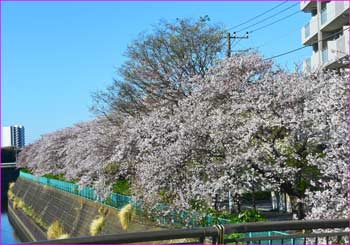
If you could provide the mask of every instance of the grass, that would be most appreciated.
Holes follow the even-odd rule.
[[[12,181],[9,185],[9,189],[7,193],[8,197],[9,200],[13,201],[15,197],[15,193],[14,195],[13,190],[15,183],[13,182]]]
[[[48,229],[48,225],[44,222],[40,216],[36,214],[32,207],[26,204],[25,203],[22,198],[17,197],[12,193],[13,208],[16,209],[21,209],[27,216],[32,217],[36,224],[37,224],[43,228],[46,229]]]
[[[64,228],[62,224],[61,224],[59,220],[56,220],[50,225],[47,231],[47,237],[49,240],[54,239],[59,239],[68,238],[69,236],[68,234],[64,232]]]
[[[56,239],[66,239],[70,237],[69,234],[65,233],[63,234]]]
[[[23,209],[25,206],[25,204],[23,200],[19,198],[17,199],[19,199],[18,202],[18,207],[19,209]]]
[[[13,199],[13,208],[16,209],[23,209],[25,205],[24,201],[20,198],[15,196],[14,194]]]
[[[14,196],[12,204],[13,204],[13,208],[16,209],[18,208],[18,198]]]
[[[105,217],[101,215],[99,216],[95,219],[92,222],[90,226],[90,233],[93,237],[94,236],[100,233],[101,232],[105,222]]]
[[[127,230],[129,227],[134,211],[133,205],[129,204],[125,206],[120,210],[120,211],[118,215],[120,220],[121,225],[123,230]]]
[[[13,191],[14,185],[15,187],[15,182],[10,182],[9,185],[9,190]]]
[[[8,197],[9,200],[13,201],[15,197],[15,196],[12,190],[10,188],[7,193]]]

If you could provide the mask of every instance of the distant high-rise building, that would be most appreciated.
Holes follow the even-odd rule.
[[[13,146],[19,148],[20,148],[24,147],[25,143],[25,134],[24,127],[20,125],[16,125],[12,126],[2,127],[2,147],[8,147]]]

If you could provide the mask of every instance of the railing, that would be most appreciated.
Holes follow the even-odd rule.
[[[31,174],[20,171],[20,177],[39,183],[83,197],[93,201],[96,201],[115,208],[119,209],[128,204],[132,204],[135,209],[137,214],[144,214],[144,211],[142,207],[142,203],[132,197],[116,193],[112,193],[106,200],[100,200],[93,189],[88,187],[82,187],[76,184],[54,179],[43,177],[35,176]],[[178,226],[189,225],[193,227],[196,226],[211,226],[218,223],[221,224],[225,224],[229,223],[229,220],[220,218],[215,218],[210,215],[204,215],[194,211],[180,210],[174,210],[163,204],[159,204],[148,212],[154,213],[155,220],[160,224]]]
[[[349,232],[345,232],[345,228],[349,227],[349,221],[345,219],[342,220],[319,220],[297,221],[266,222],[239,224],[230,224],[211,227],[188,229],[180,229],[156,231],[118,234],[112,235],[106,235],[90,237],[81,237],[65,239],[34,242],[30,242],[30,244],[102,244],[111,244],[134,243],[148,242],[163,243],[184,244],[184,238],[187,244],[227,244],[225,243],[246,244],[318,244],[322,243],[326,244],[330,244],[334,243],[339,244],[348,244],[349,238]],[[289,235],[258,236],[254,237],[241,237],[240,234],[245,234],[249,232],[263,232],[264,235],[271,230],[284,231],[294,231],[294,233]],[[314,229],[327,229],[325,232],[313,232]],[[235,234],[238,238],[229,238],[229,234]],[[335,229],[341,229],[341,231],[333,231]],[[176,241],[176,239],[182,239],[182,241]],[[330,233],[329,229],[333,229]]]
[[[321,25],[325,24],[327,21],[328,20],[327,15],[328,15],[327,10],[327,4],[325,7],[321,9]]]
[[[326,48],[322,50],[322,63],[323,65],[327,63],[328,61],[328,48]]]
[[[1,168],[16,168],[16,162],[9,162],[7,163],[1,163]]]
[[[305,32],[304,35],[306,40],[310,35],[310,22],[308,23],[304,26],[304,30]]]

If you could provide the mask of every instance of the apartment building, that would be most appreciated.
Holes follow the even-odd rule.
[[[314,71],[320,69],[339,69],[347,66],[344,61],[348,60],[349,56],[349,34],[350,30],[349,25],[349,11],[350,1],[301,1],[300,7],[302,11],[311,14],[311,20],[301,29],[302,43],[304,45],[308,45],[312,46],[312,53],[311,57],[304,61],[303,67],[304,71]]]
[[[21,148],[25,146],[25,136],[24,127],[20,125],[16,125],[12,126],[2,127],[2,143],[1,147],[9,147],[13,146],[19,148]]]

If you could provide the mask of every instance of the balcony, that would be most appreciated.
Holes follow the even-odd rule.
[[[321,64],[320,59],[319,52],[314,52],[311,57],[309,63],[310,63],[309,65],[310,71],[315,71],[320,68]]]
[[[312,10],[317,8],[317,2],[315,1],[308,1],[302,0],[300,3],[300,7],[301,11],[306,12],[310,12]]]
[[[303,71],[306,72],[313,72],[317,70],[321,67],[320,56],[319,57],[319,52],[313,52],[312,56],[303,61]]]
[[[328,48],[326,49],[325,54],[323,54],[327,59],[323,61],[323,66],[330,69],[338,68],[346,66],[340,61],[349,55],[349,30],[345,30],[342,36],[335,40],[329,41],[327,43]],[[349,27],[344,27],[344,29],[345,29]]]
[[[326,4],[325,8],[322,9],[321,14],[321,30],[324,31],[333,31],[337,29],[342,26],[347,25],[349,22],[348,17],[349,19],[349,1],[331,1]]]
[[[334,69],[341,68],[347,65],[340,61],[344,59],[350,54],[349,41],[349,32],[347,29],[342,36],[335,40],[327,41],[327,48],[323,49],[321,55],[322,63],[320,60],[320,56],[319,52],[314,52],[310,58],[304,60],[303,65],[303,70],[306,72],[311,72],[315,71],[321,67],[329,69]],[[346,26],[342,29],[346,29],[350,26]]]
[[[301,31],[302,37],[302,41],[303,45],[306,45],[311,44],[317,41],[317,34],[318,30],[317,25],[317,15],[312,17],[309,23],[307,23],[304,27],[303,26]]]

